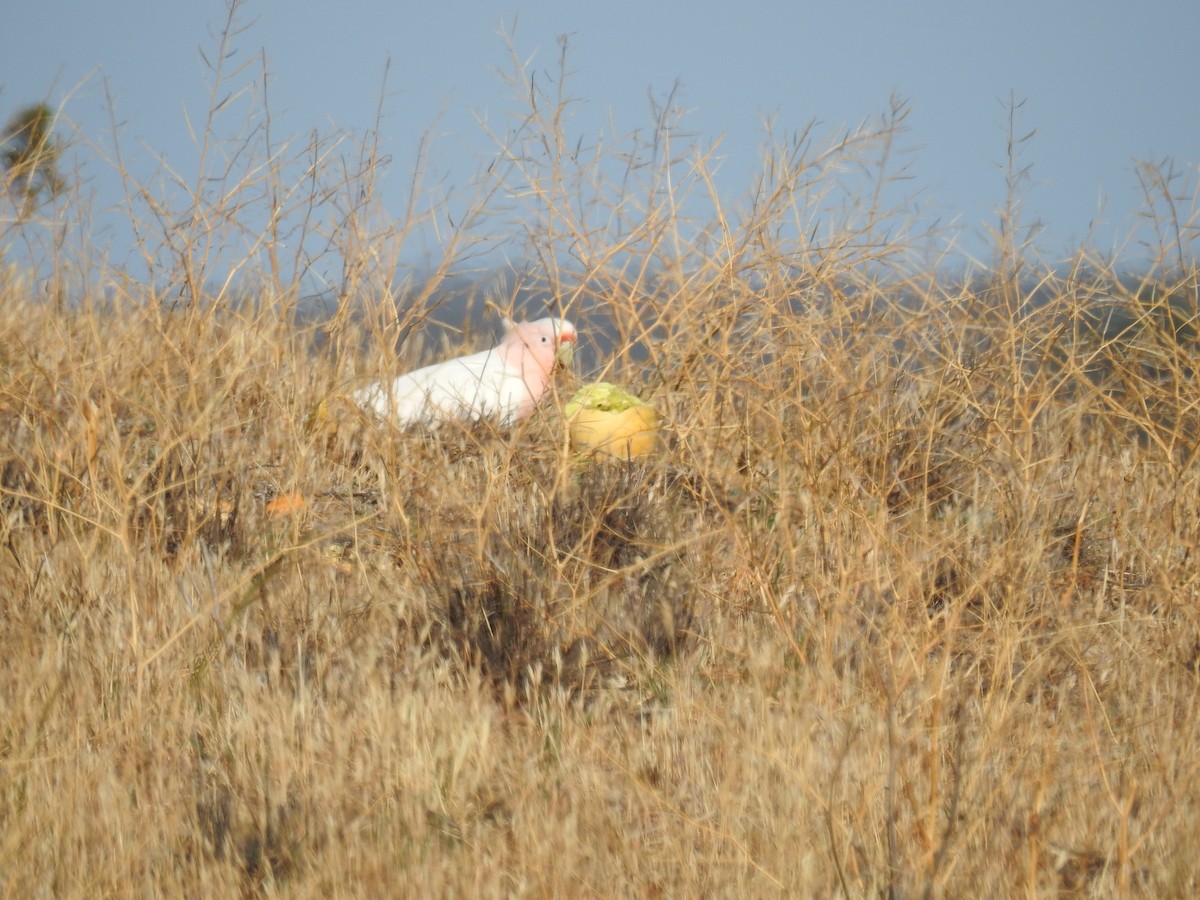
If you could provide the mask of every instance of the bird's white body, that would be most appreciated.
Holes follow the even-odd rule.
[[[354,399],[362,407],[401,426],[417,424],[436,425],[449,420],[477,421],[483,419],[493,419],[506,426],[528,417],[548,388],[554,366],[560,358],[567,356],[576,339],[575,327],[566,319],[543,319],[533,322],[514,324],[506,321],[508,329],[502,342],[492,349],[427,366],[401,376],[390,382],[378,382],[355,393]]]

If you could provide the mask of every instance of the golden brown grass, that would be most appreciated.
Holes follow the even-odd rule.
[[[603,153],[586,163],[562,129],[562,95],[532,109],[509,141],[429,285],[388,293],[412,218],[395,226],[352,197],[375,162],[297,205],[293,187],[325,177],[318,160],[287,188],[287,165],[230,167],[239,191],[196,188],[160,246],[144,237],[162,280],[144,286],[52,247],[39,274],[10,265],[0,285],[0,884],[7,896],[438,895],[832,896],[1194,895],[1199,886],[1200,497],[1194,331],[1196,270],[1164,254],[1143,290],[1125,291],[1085,253],[1074,270],[1041,268],[1007,229],[998,235],[997,277],[950,287],[881,202],[903,111],[818,149],[811,134],[768,148],[761,181],[735,212],[710,193],[711,227],[676,219],[683,192],[708,190],[708,158],[668,147],[672,123],[663,115],[654,145],[633,145],[624,179],[611,179]],[[400,367],[389,348],[436,309],[438,284],[469,256],[499,186],[519,203],[535,285],[548,289],[585,332],[607,327],[616,338],[594,373],[636,387],[669,421],[661,452],[647,463],[579,462],[564,444],[560,394],[521,428],[402,433],[366,421],[343,401],[352,386]],[[326,203],[346,278],[321,342],[290,315],[297,296],[271,241],[247,244],[235,268],[261,282],[256,304],[235,304],[214,273],[212,223],[319,221]],[[879,187],[831,206],[849,162],[879,161]],[[1125,330],[1097,328],[1103,309],[1119,311]]]

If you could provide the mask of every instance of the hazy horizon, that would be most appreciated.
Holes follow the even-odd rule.
[[[939,230],[925,251],[954,265],[991,260],[990,237],[1005,196],[1008,101],[1018,101],[1019,165],[1031,167],[1022,184],[1022,222],[1036,234],[1034,247],[1050,258],[1063,258],[1083,244],[1102,254],[1135,258],[1148,226],[1139,216],[1146,206],[1137,160],[1160,163],[1179,174],[1169,191],[1176,202],[1194,202],[1200,126],[1191,112],[1191,41],[1200,28],[1200,9],[1154,2],[1132,17],[1124,4],[1010,5],[1000,8],[937,4],[913,11],[857,2],[810,9],[766,3],[743,6],[735,17],[719,4],[609,5],[597,10],[536,3],[457,4],[403,11],[373,1],[332,12],[322,5],[264,2],[240,9],[227,70],[247,66],[225,85],[234,102],[217,118],[216,135],[235,135],[248,108],[242,89],[267,102],[274,141],[301,147],[310,134],[365,136],[378,127],[379,147],[387,161],[380,189],[388,214],[402,216],[424,145],[426,182],[440,191],[462,191],[496,156],[485,127],[507,136],[520,126],[520,109],[501,73],[510,69],[507,39],[541,84],[554,76],[564,36],[568,44],[569,133],[584,147],[620,147],[623,136],[652,129],[654,105],[671,104],[679,116],[677,145],[689,143],[708,153],[721,203],[734,208],[750,192],[767,121],[784,138],[811,128],[817,145],[887,114],[893,95],[908,105],[889,168],[902,178],[883,195],[917,230]],[[122,202],[122,187],[109,162],[115,121],[124,165],[137,180],[151,185],[173,171],[189,184],[196,179],[197,143],[212,97],[208,70],[226,14],[225,3],[207,3],[171,11],[142,1],[111,11],[73,0],[53,6],[22,1],[8,14],[7,66],[0,72],[0,114],[6,119],[25,104],[45,99],[78,128],[66,164],[95,202],[95,244],[111,247],[114,264],[136,263],[127,222],[113,212]],[[431,231],[411,246],[406,263],[415,266],[440,254],[439,236]],[[701,196],[687,212],[701,220],[711,216],[711,203]]]

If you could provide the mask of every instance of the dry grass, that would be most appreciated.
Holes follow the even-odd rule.
[[[1171,251],[1195,224],[1173,205],[1152,284],[1123,292],[1111,270],[1082,254],[1075,270],[1042,268],[1003,227],[995,278],[951,287],[884,203],[904,110],[819,148],[812,134],[768,146],[761,180],[735,211],[710,192],[711,224],[698,228],[678,216],[685,194],[709,191],[707,156],[672,147],[669,114],[656,121],[655,140],[587,155],[562,130],[568,99],[540,93],[508,140],[430,282],[389,292],[417,213],[397,224],[372,211],[376,156],[335,168],[323,143],[289,156],[237,141],[221,182],[130,198],[156,282],[143,285],[69,252],[71,228],[25,220],[8,228],[6,242],[47,229],[42,269],[11,265],[0,280],[0,654],[0,885],[7,896],[438,895],[830,896],[1194,895],[1199,889],[1200,498],[1194,328],[1197,273]],[[514,432],[400,433],[365,421],[343,402],[350,387],[396,368],[396,338],[424,332],[442,284],[478,249],[478,223],[504,193],[528,242],[524,288],[546,289],[587,333],[613,338],[594,352],[598,375],[632,385],[669,418],[662,452],[646,464],[579,462],[564,445],[558,398]],[[290,222],[289,247],[314,237],[343,262],[339,309],[316,329],[293,317],[299,287],[277,255]],[[256,304],[233,303],[220,263],[261,284]],[[841,176],[875,162],[863,184]]]

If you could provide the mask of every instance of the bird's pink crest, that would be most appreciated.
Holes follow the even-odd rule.
[[[565,319],[546,318],[530,322],[515,323],[507,317],[504,321],[507,331],[499,349],[508,364],[519,367],[526,375],[527,381],[532,375],[535,379],[539,373],[547,378],[553,370],[564,344],[573,345],[578,336],[572,323]]]

